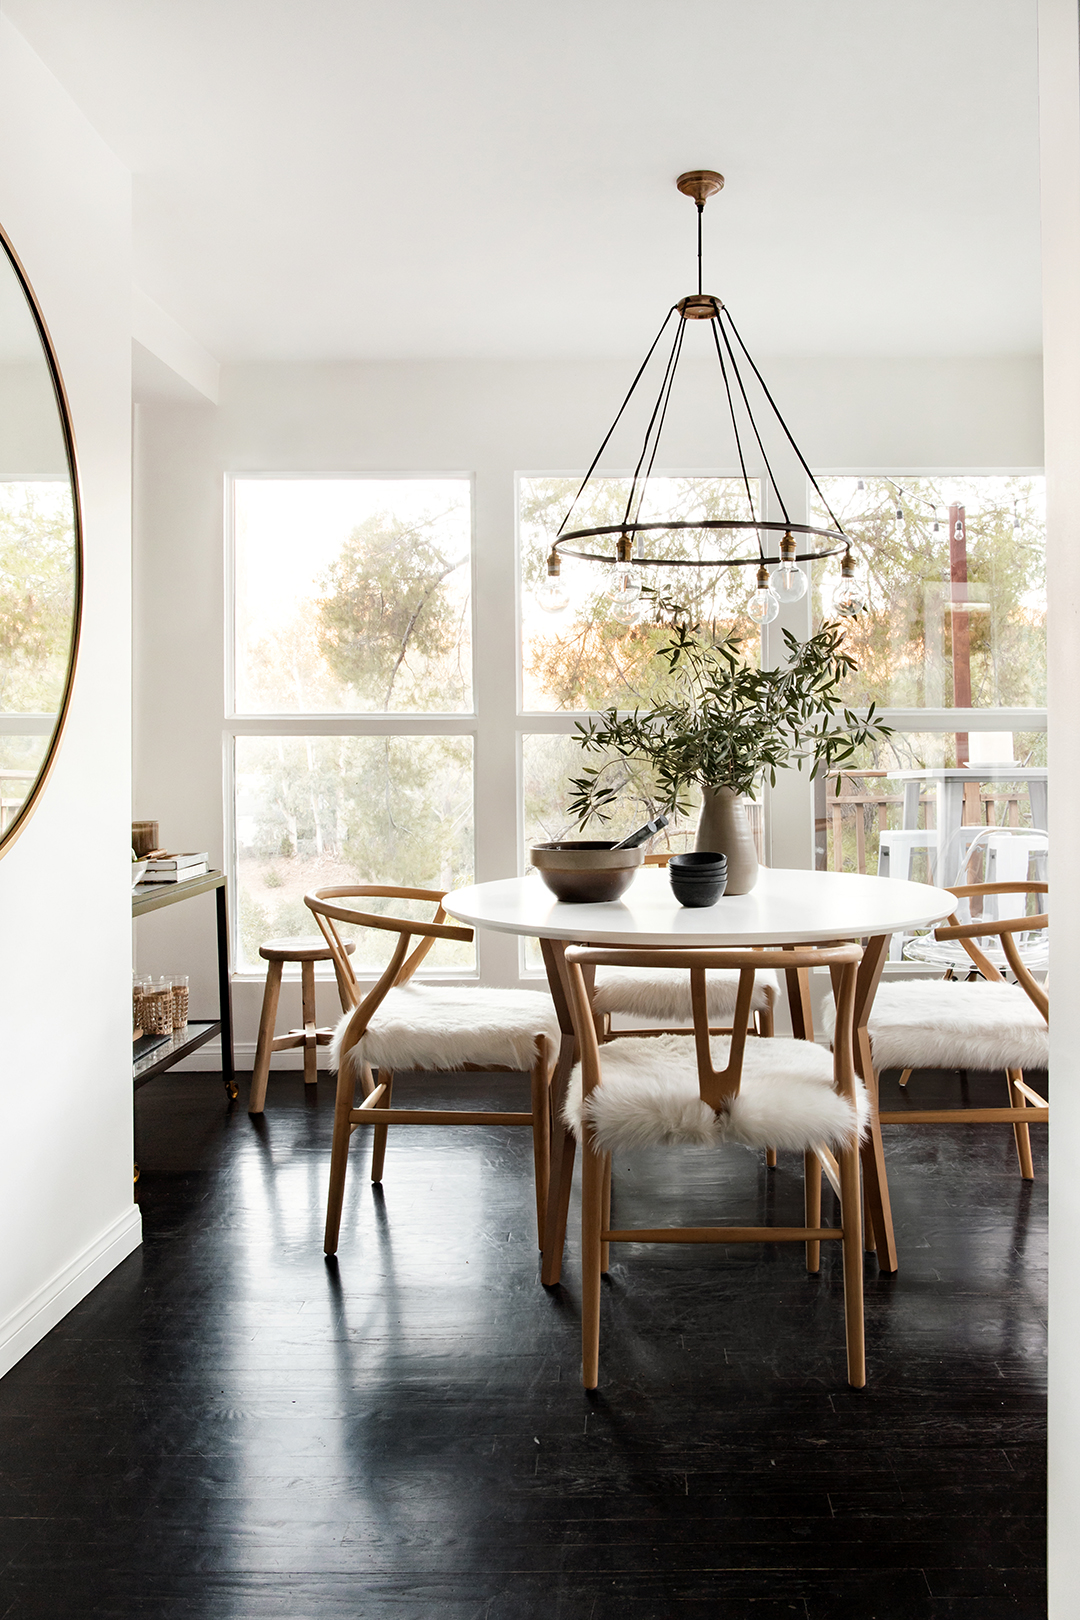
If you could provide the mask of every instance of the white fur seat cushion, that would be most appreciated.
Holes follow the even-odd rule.
[[[975,1070],[1046,1068],[1048,1061],[1048,1027],[1020,986],[983,981],[914,980],[879,985],[868,1026],[874,1064],[877,1069],[955,1068]],[[836,1010],[830,1001],[826,1007],[826,1033],[831,1035]]]
[[[862,1084],[857,1081],[858,1122],[849,1103],[832,1090],[832,1055],[813,1043],[787,1039],[747,1040],[739,1095],[718,1115],[700,1099],[694,1039],[684,1035],[623,1039],[601,1047],[601,1085],[589,1096],[589,1116],[603,1151],[626,1151],[659,1144],[721,1145],[725,1143],[803,1150],[822,1142],[837,1147],[850,1143],[866,1126],[870,1110]],[[572,1072],[564,1113],[565,1121],[580,1139],[582,1124],[582,1082],[580,1064]],[[727,1038],[713,1038],[713,1066],[725,1067],[730,1043]]]
[[[536,1035],[547,1035],[556,1049],[561,1035],[551,997],[542,992],[412,984],[388,991],[363,1038],[349,1051],[349,1062],[403,1071],[456,1069],[466,1062],[529,1071],[534,1064]],[[342,1040],[353,1013],[348,1013],[338,1022],[331,1047],[331,1067],[339,1068]]]
[[[644,968],[600,968],[596,973],[593,1006],[597,1013],[638,1016],[662,1022],[692,1022],[692,1012],[689,974],[685,971]],[[739,978],[738,969],[722,969],[709,971],[706,977],[708,1010],[711,1023],[730,1022],[735,1010]],[[751,1008],[753,1012],[771,1010],[779,990],[777,975],[771,969],[756,972]]]

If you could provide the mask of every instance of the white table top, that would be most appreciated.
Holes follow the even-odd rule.
[[[1048,777],[1048,767],[1031,766],[1014,762],[1010,763],[977,763],[962,767],[922,767],[888,773],[896,780],[945,780],[954,779],[976,781],[989,780],[995,777],[1006,780],[1042,780]]]
[[[724,896],[711,908],[682,908],[675,899],[664,868],[643,867],[620,901],[598,904],[559,903],[536,874],[476,885],[449,893],[442,902],[447,913],[466,924],[531,937],[616,945],[726,946],[809,943],[822,940],[851,939],[914,929],[939,922],[953,911],[957,901],[948,892],[932,886],[893,879],[827,872],[762,868],[755,890],[742,896]]]

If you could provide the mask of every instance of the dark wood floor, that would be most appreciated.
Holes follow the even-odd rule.
[[[305,1097],[299,1075],[274,1076],[264,1121],[225,1107],[215,1077],[167,1075],[135,1100],[145,1243],[0,1384],[0,1615],[9,1620],[180,1620],[310,1620],[668,1620],[1042,1619],[1043,1583],[1045,1132],[1036,1130],[1038,1183],[1020,1183],[1008,1128],[887,1130],[902,1272],[889,1280],[866,1267],[870,1386],[858,1394],[845,1386],[839,1254],[810,1281],[797,1248],[617,1250],[604,1305],[600,1396],[589,1400],[579,1386],[576,1240],[559,1290],[538,1286],[526,1131],[400,1131],[391,1142],[384,1190],[372,1190],[358,1137],[338,1265],[323,1264],[320,1237],[332,1104],[330,1082]],[[793,1159],[770,1175],[754,1155],[645,1154],[616,1171],[615,1200],[622,1222],[663,1223],[675,1207],[704,1220],[741,1211],[798,1220],[801,1188]],[[506,1095],[516,1079],[471,1077],[462,1095]],[[943,1081],[915,1077],[920,1102]]]

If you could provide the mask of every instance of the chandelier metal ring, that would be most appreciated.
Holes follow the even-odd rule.
[[[659,521],[606,525],[567,532],[553,542],[553,550],[566,557],[611,564],[611,553],[592,553],[571,549],[567,542],[608,535],[628,537],[648,532],[669,532],[687,530],[746,530],[808,535],[839,542],[831,547],[793,553],[787,560],[794,562],[813,561],[847,553],[851,544],[841,531],[809,525],[763,520],[700,519]],[[781,555],[771,557],[760,552],[751,557],[690,559],[635,557],[628,559],[636,566],[681,567],[739,567],[776,564],[781,562]]]

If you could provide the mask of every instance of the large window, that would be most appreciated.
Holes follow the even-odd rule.
[[[518,478],[518,619],[492,608],[492,578],[507,579],[506,533],[490,536],[477,564],[487,608],[474,671],[472,493],[468,477],[238,476],[230,482],[232,625],[227,743],[240,971],[259,972],[262,939],[310,930],[302,895],[313,887],[381,880],[444,889],[522,869],[530,842],[579,835],[569,813],[571,779],[599,759],[583,754],[574,737],[579,722],[611,704],[626,710],[651,701],[664,681],[664,663],[654,656],[665,633],[652,610],[628,624],[619,618],[604,565],[565,559],[561,579],[567,603],[553,613],[543,600],[547,556],[580,478],[533,474]],[[874,873],[886,843],[894,875],[955,881],[940,865],[935,818],[955,819],[956,805],[932,773],[965,765],[963,825],[1030,827],[1045,796],[1045,579],[1041,479],[1029,476],[891,477],[868,474],[824,480],[823,491],[854,540],[871,614],[850,626],[848,642],[860,665],[845,694],[852,708],[875,702],[894,731],[828,780],[791,776],[776,799],[760,796],[751,816],[763,859],[786,829],[787,859],[806,859],[812,818],[818,865]],[[748,659],[783,657],[779,620],[763,641],[745,612],[754,570],[694,568],[697,558],[753,553],[743,531],[657,535],[654,550],[687,566],[643,571],[648,582],[722,633],[736,632]],[[645,519],[748,518],[749,504],[739,478],[689,475],[653,479]],[[596,837],[620,837],[657,811],[659,800],[649,772],[617,761],[612,774],[620,793],[609,823],[588,829]],[[598,479],[573,515],[575,528],[618,522],[625,507],[627,480]],[[839,570],[834,560],[813,567],[813,593],[787,622],[801,635],[830,614]],[[460,976],[478,971],[475,947],[440,944],[423,971]],[[482,961],[513,977],[512,942],[484,940]],[[671,850],[693,841],[696,806],[659,840]],[[362,972],[379,967],[377,943],[356,961]],[[539,956],[523,945],[520,966],[538,973]],[[770,844],[764,820],[768,804],[778,817]],[[812,497],[806,509],[811,523],[826,519]],[[611,549],[600,539],[579,549]]]
[[[471,623],[471,488],[466,478],[236,478],[232,483],[234,641],[231,771],[237,893],[238,968],[258,970],[258,945],[268,937],[312,932],[302,896],[313,887],[387,881],[444,890],[470,882],[474,869]],[[428,972],[469,972],[476,966],[473,947],[441,942],[427,959]],[[380,961],[360,956],[356,966],[374,969]],[[362,951],[375,949],[368,932],[357,944]]]

